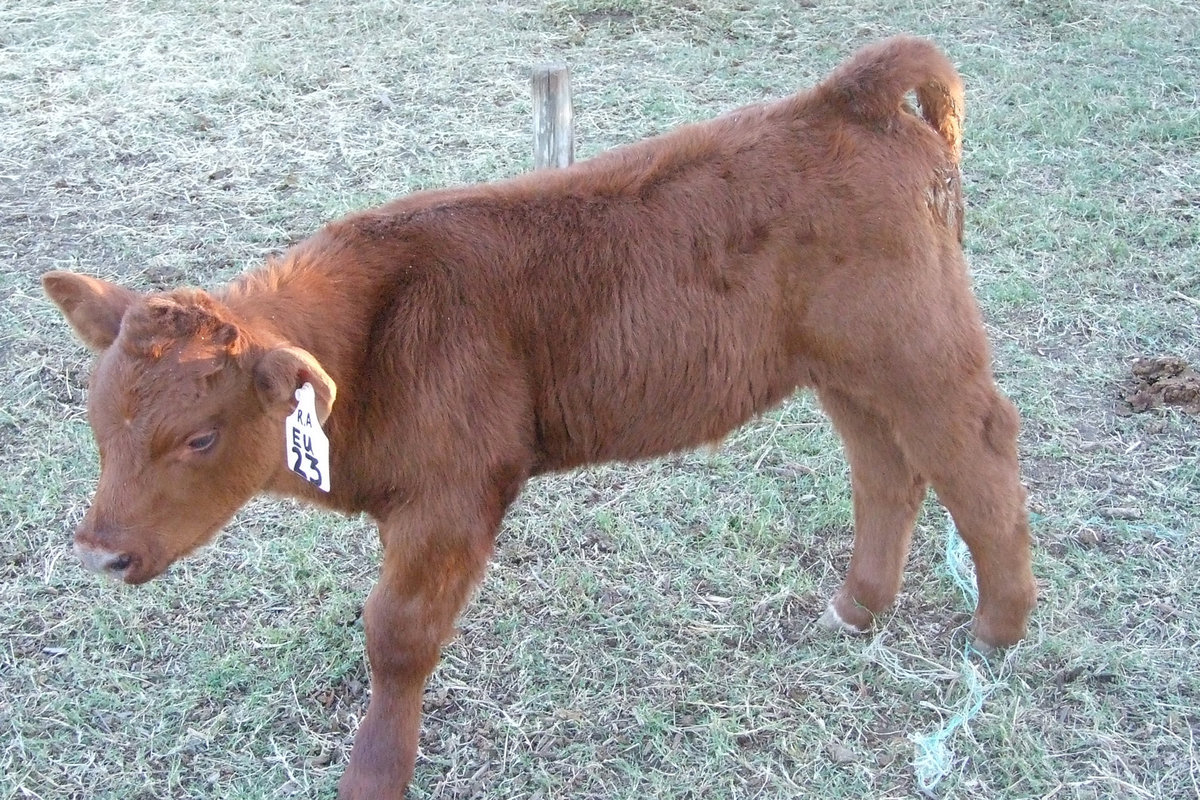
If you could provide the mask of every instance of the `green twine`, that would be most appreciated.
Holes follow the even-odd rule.
[[[972,647],[969,641],[964,647],[960,674],[966,687],[966,694],[955,713],[939,728],[927,734],[911,736],[914,746],[914,767],[920,789],[930,795],[937,785],[950,773],[954,755],[947,743],[955,733],[977,715],[994,686],[984,687],[979,670],[970,659]],[[948,520],[946,527],[946,570],[973,609],[978,600],[978,591],[968,549],[957,532],[952,520]]]
[[[974,569],[967,546],[958,534],[952,519],[948,518],[945,528],[945,551],[946,555],[945,566],[950,576],[959,588],[965,598],[973,609],[978,604],[978,591],[975,578]]]

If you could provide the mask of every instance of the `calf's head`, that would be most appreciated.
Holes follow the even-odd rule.
[[[75,534],[75,548],[85,567],[134,584],[152,579],[181,557],[207,542],[250,497],[271,485],[286,468],[283,443],[284,420],[295,407],[294,390],[307,381],[316,389],[318,415],[323,422],[332,410],[336,386],[311,354],[286,342],[276,332],[257,330],[236,319],[230,310],[199,289],[143,295],[101,280],[66,272],[50,272],[43,277],[44,290],[59,307],[81,340],[99,354],[89,383],[88,416],[100,455],[100,480],[91,506]]]

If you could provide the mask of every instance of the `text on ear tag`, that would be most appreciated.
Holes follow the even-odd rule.
[[[292,471],[326,493],[330,490],[329,442],[320,425],[315,406],[315,392],[311,383],[306,382],[294,393],[298,404],[285,423],[285,447],[286,457]]]

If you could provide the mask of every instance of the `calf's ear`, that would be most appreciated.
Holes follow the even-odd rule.
[[[63,271],[52,271],[42,275],[42,283],[45,293],[60,309],[81,341],[90,348],[97,351],[103,350],[110,346],[117,336],[125,312],[139,297],[138,293],[112,283],[80,274]]]
[[[311,383],[315,390],[317,415],[323,424],[330,414],[336,397],[336,385],[314,357],[306,350],[292,346],[279,346],[265,352],[254,366],[253,371],[256,389],[265,409],[282,411],[281,416],[285,416],[295,408],[295,391],[305,383]]]

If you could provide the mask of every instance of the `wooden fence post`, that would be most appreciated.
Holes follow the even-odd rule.
[[[546,64],[535,67],[532,72],[534,146],[534,169],[549,167],[563,168],[573,163],[573,111],[571,97],[569,69],[563,64]]]

